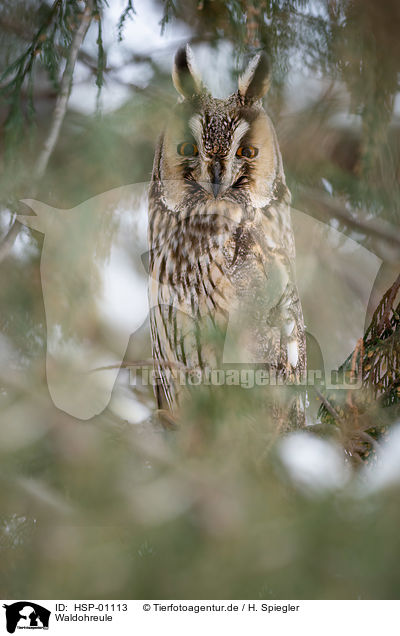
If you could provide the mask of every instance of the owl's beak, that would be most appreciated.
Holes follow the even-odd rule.
[[[213,193],[216,199],[219,193],[222,186],[222,182],[221,178],[222,174],[222,167],[220,159],[216,158],[212,162],[210,171],[211,173],[211,185]]]

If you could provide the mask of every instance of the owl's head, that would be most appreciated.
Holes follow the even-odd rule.
[[[252,59],[243,75],[239,79],[237,91],[225,99],[213,98],[194,69],[191,49],[187,46],[178,51],[175,57],[172,78],[180,98],[165,129],[155,163],[155,178],[162,183],[163,198],[168,208],[176,211],[202,201],[225,200],[256,207],[264,207],[277,197],[278,192],[286,189],[280,154],[275,132],[271,122],[262,106],[261,100],[268,90],[270,79],[268,60],[264,53],[258,54]]]

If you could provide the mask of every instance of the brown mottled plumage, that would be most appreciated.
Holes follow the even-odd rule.
[[[177,105],[158,143],[149,198],[149,215],[151,331],[155,364],[160,380],[157,390],[159,406],[175,410],[181,396],[180,387],[170,373],[180,365],[191,369],[220,368],[225,359],[255,363],[275,372],[283,382],[298,382],[306,366],[304,323],[294,275],[294,242],[290,216],[290,194],[286,186],[281,157],[275,131],[260,102],[270,83],[266,56],[256,55],[239,82],[239,90],[225,100],[212,98],[193,71],[189,47],[177,52],[173,74],[174,83],[183,98]],[[224,334],[227,329],[234,335],[233,352],[225,350],[213,332]],[[294,410],[299,413],[298,398]]]

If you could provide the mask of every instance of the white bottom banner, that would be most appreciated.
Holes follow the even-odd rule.
[[[101,601],[49,600],[23,601],[1,601],[2,615],[0,621],[0,634],[18,634],[20,630],[45,630],[52,634],[127,634],[131,633],[168,634],[173,632],[175,636],[204,636],[205,629],[211,636],[227,630],[233,635],[241,635],[248,631],[260,634],[297,634],[337,636],[339,630],[346,634],[354,632],[374,636],[382,630],[384,624],[397,624],[400,610],[400,601],[371,601],[361,600],[319,601],[219,600],[187,600],[183,601],[159,600]]]

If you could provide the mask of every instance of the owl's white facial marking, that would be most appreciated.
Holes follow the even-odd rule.
[[[197,143],[200,152],[203,153],[203,147],[202,136],[203,126],[200,115],[193,115],[189,120],[189,127],[191,130]]]
[[[288,362],[292,367],[296,367],[298,362],[299,356],[297,341],[293,340],[288,342],[287,347],[287,352]]]
[[[295,325],[295,320],[291,319],[287,319],[283,325],[283,329],[284,333],[286,336],[290,336],[292,333],[294,329]]]
[[[238,125],[233,132],[231,148],[228,154],[228,159],[232,159],[235,155],[242,139],[245,134],[250,128],[250,124],[245,120],[241,120]]]

